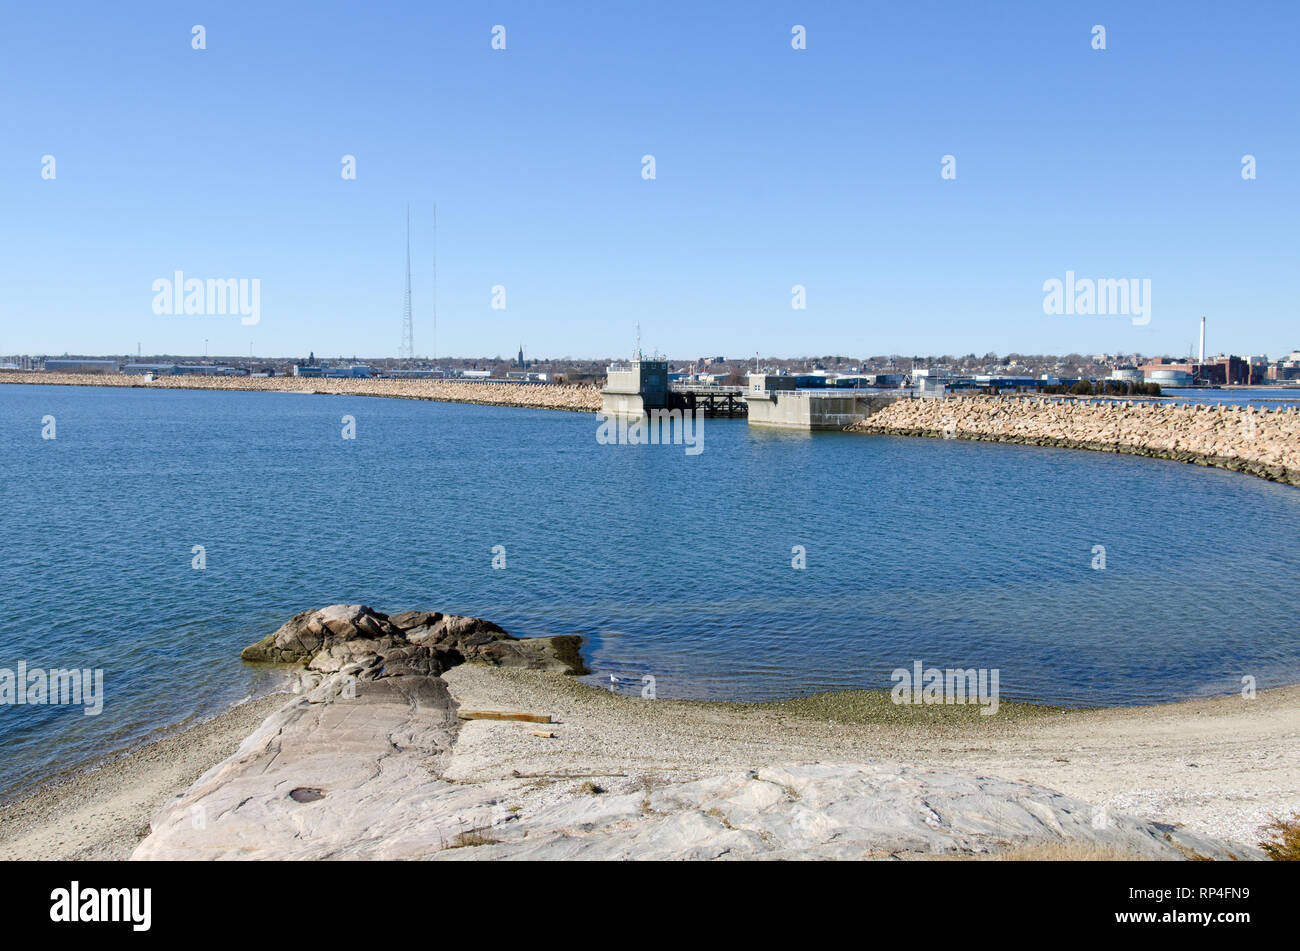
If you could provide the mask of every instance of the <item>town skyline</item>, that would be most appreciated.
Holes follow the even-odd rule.
[[[652,346],[643,348],[642,358],[684,363],[708,360],[724,363],[739,363],[759,359],[789,362],[844,359],[862,362],[929,360],[973,360],[1000,361],[1008,358],[1063,359],[1074,356],[1113,359],[1164,359],[1174,361],[1199,359],[1194,345],[1189,344],[1187,352],[1127,350],[1074,350],[1050,352],[973,350],[909,351],[874,352],[838,350],[826,352],[738,354],[733,348],[711,356],[698,351],[694,356],[663,352]],[[163,357],[199,361],[224,360],[248,360],[289,361],[311,357],[331,361],[354,360],[375,363],[416,363],[429,365],[470,361],[514,362],[517,358],[508,351],[430,355],[418,354],[410,358],[390,353],[364,352],[325,352],[309,347],[303,350],[281,353],[239,352],[151,351],[147,349],[94,351],[87,350],[37,351],[7,353],[0,350],[0,360],[56,358],[117,359],[125,360]],[[616,362],[634,359],[634,347],[625,352],[592,355],[580,354],[531,353],[524,347],[527,362]],[[1206,347],[1206,358],[1229,356],[1281,360],[1300,351],[1300,347],[1281,346],[1260,352],[1247,351],[1236,347]]]

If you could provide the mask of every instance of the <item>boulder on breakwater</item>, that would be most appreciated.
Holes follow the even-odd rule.
[[[939,437],[1127,453],[1229,469],[1300,487],[1300,411],[1293,407],[1269,409],[1206,404],[1191,406],[1112,400],[1093,402],[1062,399],[975,396],[940,399],[899,400],[850,427],[850,431],[870,434]]]

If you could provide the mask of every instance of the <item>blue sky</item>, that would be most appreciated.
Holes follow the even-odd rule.
[[[257,354],[394,356],[400,343],[406,206],[412,204],[416,353],[432,353],[432,207],[438,205],[438,354],[467,355],[608,356],[628,353],[639,321],[644,345],[676,356],[1109,351],[1186,354],[1205,313],[1211,351],[1278,354],[1300,346],[1300,71],[1294,55],[1300,4],[1116,3],[524,3],[7,5],[0,33],[6,95],[0,103],[0,353],[135,352]],[[251,328],[232,317],[155,315],[151,282],[181,269],[188,277],[260,279],[261,321]],[[1044,280],[1078,276],[1151,280],[1151,319],[1043,314]],[[807,50],[791,49],[793,25],[806,26]],[[1242,180],[1242,155],[1256,156],[1257,179]],[[340,177],[343,155],[356,156],[357,180]],[[206,50],[191,49],[192,25],[206,27]],[[940,178],[942,156],[956,157],[956,179]],[[506,26],[506,50],[490,48],[495,24]],[[1094,24],[1106,26],[1106,50],[1091,48]],[[807,309],[791,308],[793,285],[806,287]],[[655,155],[656,179],[642,179],[642,155]],[[493,285],[506,287],[506,309],[491,308]],[[55,156],[56,178],[41,178],[43,155]]]

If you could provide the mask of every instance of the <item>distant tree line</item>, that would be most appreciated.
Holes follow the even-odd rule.
[[[1160,385],[1152,382],[1136,382],[1106,379],[1095,382],[1080,380],[1067,387],[1063,384],[1045,385],[1041,392],[1048,394],[1068,394],[1078,396],[1161,396]]]

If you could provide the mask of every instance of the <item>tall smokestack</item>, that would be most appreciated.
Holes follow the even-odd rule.
[[[1200,322],[1200,338],[1199,363],[1203,366],[1205,362],[1205,335],[1206,319],[1203,315]]]

